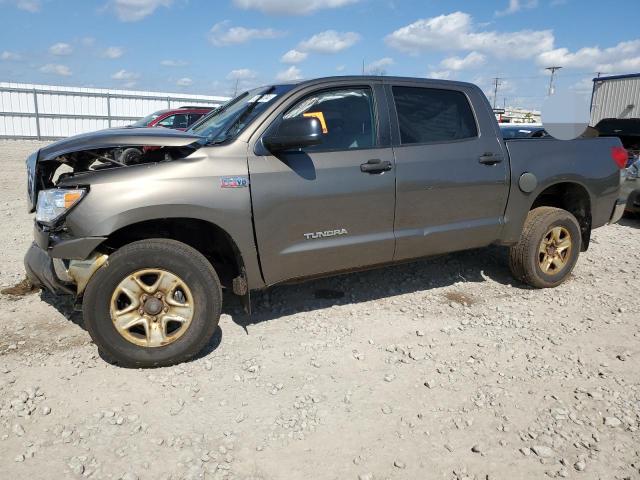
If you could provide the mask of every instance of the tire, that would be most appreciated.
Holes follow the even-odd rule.
[[[198,354],[211,339],[218,325],[222,303],[222,292],[219,279],[214,269],[205,257],[195,249],[181,242],[165,239],[152,239],[133,242],[121,248],[109,257],[107,263],[94,274],[86,288],[83,303],[83,317],[86,328],[99,349],[118,364],[127,367],[155,367],[166,366],[186,361]],[[153,285],[158,285],[157,293],[153,293]],[[147,297],[147,301],[141,302],[141,297]],[[159,302],[152,298],[159,296]]]
[[[510,248],[509,259],[509,265],[512,273],[515,278],[535,288],[549,288],[558,286],[569,277],[577,261],[581,248],[582,237],[578,221],[571,213],[562,209],[550,207],[540,207],[529,211],[519,242]],[[568,250],[561,250],[566,244],[567,235],[570,243]],[[561,241],[556,241],[554,235],[560,232]],[[562,246],[556,250],[555,244]],[[556,260],[549,260],[552,256]]]
[[[119,161],[127,165],[133,165],[138,163],[142,154],[140,150],[136,148],[128,148],[123,150],[119,157]]]

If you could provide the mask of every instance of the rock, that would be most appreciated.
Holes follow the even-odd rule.
[[[393,411],[392,407],[388,405],[384,404],[381,409],[384,414],[391,414]]]
[[[18,454],[14,459],[15,462],[24,462],[25,458],[26,457],[22,454]]]
[[[416,334],[419,337],[423,337],[425,335],[423,331],[422,330],[418,330],[417,329]]]
[[[617,418],[612,416],[608,417],[605,417],[603,421],[604,425],[610,427],[614,428],[619,426],[623,423]]]
[[[25,434],[25,431],[21,424],[14,424],[12,430],[15,435],[21,437]]]
[[[580,460],[574,464],[574,468],[578,471],[584,471],[586,467],[586,463],[584,461]]]
[[[478,444],[476,444],[472,446],[471,451],[475,453],[483,453],[483,448]]]
[[[394,462],[394,466],[397,468],[401,469],[405,469],[406,468],[406,464],[401,460],[397,459]]]
[[[358,480],[373,480],[374,478],[373,474],[371,473],[364,473],[359,475],[358,476]]]
[[[138,480],[139,478],[135,473],[131,472],[126,472],[121,478],[121,480]]]
[[[40,412],[41,410],[41,414],[45,416],[49,415],[51,412],[51,408],[47,406],[42,406]]]
[[[72,472],[77,475],[82,475],[85,469],[85,467],[82,461],[77,457],[72,457],[68,463],[67,465]]]
[[[385,382],[391,382],[395,379],[395,375],[393,374],[386,374],[384,378]]]
[[[545,458],[550,458],[555,456],[555,452],[550,448],[546,446],[538,445],[531,447],[531,449],[538,457]]]

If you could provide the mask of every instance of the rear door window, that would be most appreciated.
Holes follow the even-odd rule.
[[[445,142],[473,138],[479,136],[474,116],[466,96],[461,91],[416,87],[394,86],[393,93],[399,125],[401,141],[402,145]]]

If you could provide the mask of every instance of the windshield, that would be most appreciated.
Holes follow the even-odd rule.
[[[263,111],[274,102],[277,97],[290,90],[293,86],[287,85],[263,87],[245,92],[223,105],[191,128],[189,132],[205,137],[205,143],[221,143],[236,137]]]
[[[164,111],[159,111],[151,114],[138,120],[129,126],[134,127],[144,127],[148,126],[151,122],[160,116],[163,112]]]

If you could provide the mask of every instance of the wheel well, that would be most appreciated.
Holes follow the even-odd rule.
[[[581,185],[574,183],[560,183],[551,186],[541,192],[531,206],[531,210],[538,207],[545,206],[560,208],[568,211],[576,217],[580,226],[582,239],[582,250],[584,251],[588,248],[591,232],[591,204],[589,195],[586,189]]]
[[[226,231],[214,224],[203,220],[190,218],[166,218],[146,221],[128,225],[112,233],[101,245],[100,249],[107,253],[112,252],[127,244],[140,240],[155,238],[168,238],[182,242],[194,248],[205,256],[215,269],[223,286],[231,288],[234,278],[244,274],[244,264],[240,253],[235,243]]]

